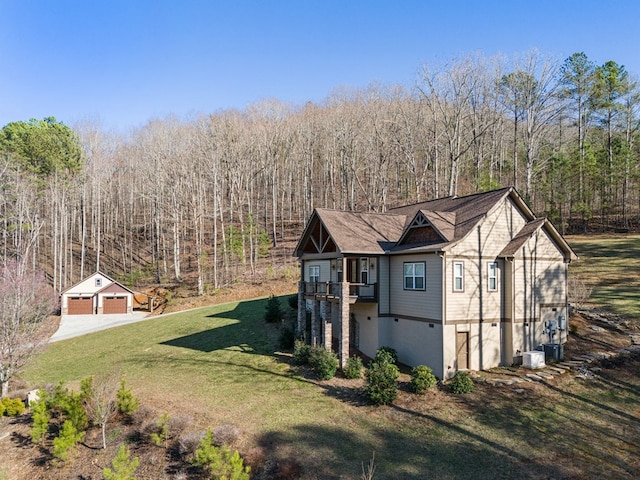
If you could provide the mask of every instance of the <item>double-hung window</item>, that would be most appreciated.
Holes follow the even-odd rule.
[[[497,262],[489,262],[488,265],[488,291],[497,291],[497,277],[498,267]]]
[[[460,292],[464,291],[464,262],[454,262],[453,267],[453,273],[454,271],[453,279],[454,283],[453,284],[453,291]]]
[[[320,281],[320,266],[318,265],[313,265],[309,267],[309,281],[313,283],[316,283]]]
[[[404,263],[404,290],[425,290],[425,262],[416,262],[414,263]]]

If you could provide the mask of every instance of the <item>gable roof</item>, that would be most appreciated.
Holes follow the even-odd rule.
[[[91,293],[96,294],[115,284],[120,286],[129,292],[135,293],[119,282],[113,279],[107,275],[100,271],[97,271],[92,274],[82,279],[68,288],[61,292],[61,295],[73,290],[73,289],[81,284],[86,281],[94,277],[98,276],[102,277],[110,282],[97,290],[92,291]]]
[[[309,220],[294,252],[294,256],[301,256],[304,248],[310,238],[315,223],[320,222],[329,233],[339,252],[344,253],[359,253],[382,254],[394,245],[404,230],[405,216],[401,215],[367,213],[347,212],[320,208],[316,208]]]
[[[505,247],[498,256],[501,257],[513,257],[518,251],[536,231],[542,229],[550,236],[552,240],[568,261],[574,260],[578,258],[569,245],[550,222],[545,218],[540,218],[535,220],[528,222]]]
[[[506,188],[460,197],[447,197],[390,209],[385,213],[359,213],[317,208],[313,213],[309,220],[294,252],[294,256],[301,257],[307,250],[313,230],[321,224],[335,245],[337,251],[342,254],[373,254],[398,253],[410,251],[439,251],[448,249],[463,239],[495,208],[508,197],[516,206],[528,222],[524,227],[503,250],[503,256],[513,255],[536,230],[543,227],[568,259],[577,258],[567,243],[552,225],[544,218],[538,219],[513,187]],[[426,236],[430,240],[417,243],[420,236],[411,236],[411,230],[419,228],[429,229]]]

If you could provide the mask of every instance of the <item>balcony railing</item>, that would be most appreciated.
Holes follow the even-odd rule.
[[[339,298],[341,295],[341,283],[327,282],[304,282],[304,295],[310,297]],[[378,300],[378,284],[349,283],[349,295],[351,300],[375,302]]]

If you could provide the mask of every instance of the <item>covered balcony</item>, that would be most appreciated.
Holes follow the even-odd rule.
[[[335,282],[304,282],[304,290],[303,294],[305,299],[327,300],[335,300],[340,298],[341,290],[341,283]],[[372,303],[378,302],[378,283],[371,284],[357,283],[349,282],[349,303],[367,302]]]

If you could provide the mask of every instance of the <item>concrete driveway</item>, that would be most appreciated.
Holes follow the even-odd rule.
[[[131,314],[115,314],[93,315],[65,315],[61,316],[59,328],[48,342],[55,342],[110,328],[157,317],[148,317],[149,312],[135,312]]]

